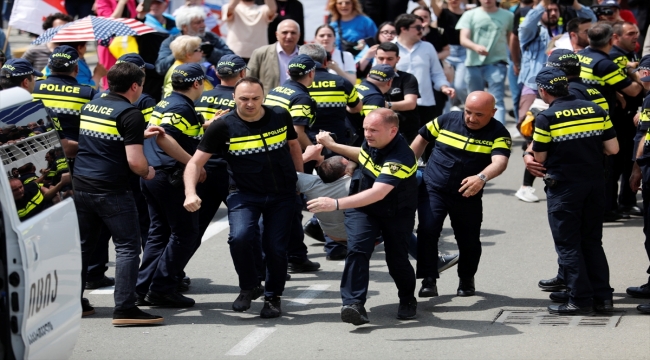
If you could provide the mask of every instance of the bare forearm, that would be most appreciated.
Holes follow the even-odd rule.
[[[497,159],[493,159],[492,163],[485,168],[482,173],[487,176],[488,180],[496,177],[503,173],[507,167],[508,159],[504,156]]]
[[[412,149],[415,155],[416,159],[420,158],[423,154],[425,150],[428,143],[421,135],[417,135],[411,145],[411,149]]]
[[[196,195],[196,184],[198,183],[201,167],[196,161],[190,160],[187,164],[184,172],[183,177],[185,189],[185,196]]]
[[[311,141],[309,139],[307,135],[304,130],[305,126],[300,126],[294,125],[294,127],[298,136],[298,141],[302,150],[306,149],[308,145],[313,145]]]
[[[372,188],[354,195],[338,199],[339,209],[340,210],[356,208],[366,206],[381,200],[386,196],[376,188]]]
[[[295,141],[291,141],[289,144],[290,148],[290,152],[294,166],[296,171],[300,172],[304,172],[304,166],[302,158],[302,151],[300,145]]]
[[[326,146],[328,149],[353,161],[358,162],[359,152],[360,154],[360,148],[336,143]]]

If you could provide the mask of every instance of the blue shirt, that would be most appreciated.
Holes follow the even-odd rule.
[[[342,37],[347,41],[355,43],[362,39],[375,36],[377,32],[376,24],[368,17],[364,15],[357,15],[356,17],[348,21],[340,20]],[[340,49],[340,39],[338,27],[339,21],[333,21],[329,24],[335,29],[336,43],[336,47]]]

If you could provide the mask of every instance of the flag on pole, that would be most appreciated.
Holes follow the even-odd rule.
[[[57,12],[66,13],[64,5],[64,0],[16,0],[14,4],[9,23],[9,27],[10,27],[41,35],[44,31],[42,28],[42,24],[46,17]]]

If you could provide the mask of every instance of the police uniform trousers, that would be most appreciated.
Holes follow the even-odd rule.
[[[437,267],[438,255],[438,243],[445,218],[449,215],[459,251],[458,272],[459,279],[471,278],[476,274],[482,252],[480,233],[483,214],[482,207],[482,193],[465,199],[459,192],[448,192],[435,189],[424,182],[420,185],[418,193],[417,263],[417,278],[439,278]]]
[[[150,290],[157,293],[166,294],[174,292],[178,283],[178,276],[186,265],[196,248],[196,243],[199,239],[199,212],[187,212],[183,206],[185,196],[183,186],[175,187],[168,181],[168,172],[157,169],[155,177],[151,180],[141,180],[142,191],[147,201],[151,224],[140,268],[136,290],[137,294],[144,295]]]
[[[612,299],[613,290],[609,284],[609,266],[602,245],[602,232],[605,202],[604,196],[605,181],[601,179],[581,182],[558,182],[555,186],[546,188],[549,223],[564,274],[563,278],[569,290],[570,302],[580,307],[592,306],[594,300],[603,301]]]
[[[396,285],[400,302],[408,302],[414,299],[415,283],[415,275],[414,270],[408,258],[409,240],[415,221],[415,210],[401,209],[395,216],[389,217],[372,216],[361,210],[349,209],[345,211],[345,225],[348,236],[348,250],[340,288],[343,306],[358,303],[365,304],[367,296],[369,281],[369,261],[374,250],[377,237],[381,234],[384,240],[385,257],[389,272]]]
[[[643,183],[642,192],[644,210],[644,226],[643,230],[645,235],[645,241],[644,245],[649,261],[650,259],[650,165],[641,165]],[[650,266],[647,271],[647,273],[650,274]],[[650,276],[648,281],[650,284]]]
[[[264,229],[261,233],[262,242],[262,249],[266,266],[265,287],[265,297],[281,296],[285,286],[287,270],[287,248],[290,238],[291,228],[295,213],[296,205],[296,193],[265,194],[249,193],[236,190],[229,194],[227,198],[230,232],[228,241],[233,262],[239,278],[239,287],[243,290],[249,290],[261,284],[258,275],[260,267],[260,255],[259,246],[260,228],[257,223],[262,215]]]

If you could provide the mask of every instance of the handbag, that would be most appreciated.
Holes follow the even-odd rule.
[[[341,19],[337,20],[337,30],[340,41],[339,44],[339,49],[341,52],[341,54],[342,59],[344,55],[343,52],[345,51],[349,52],[354,56],[358,55],[361,51],[356,49],[357,43],[348,41],[343,38],[341,26]]]

